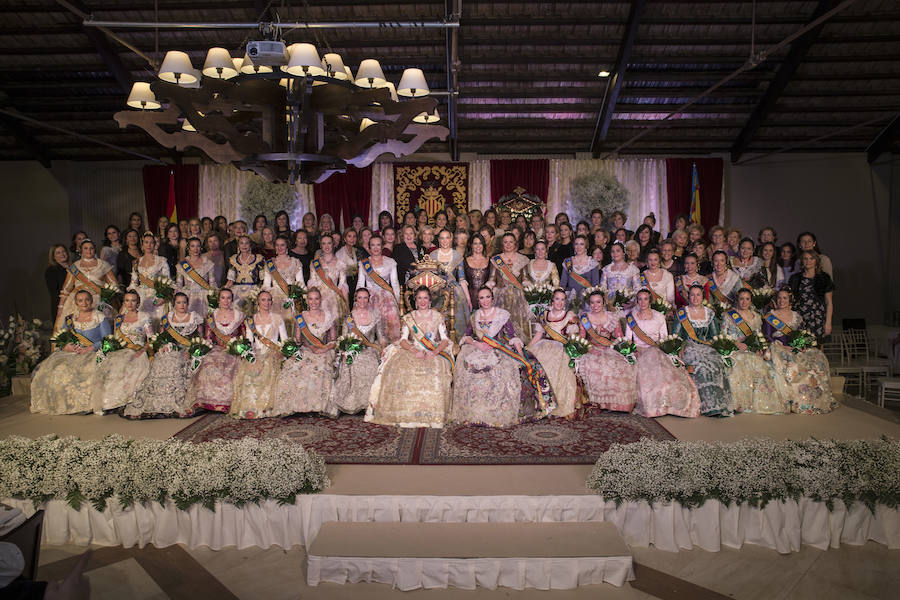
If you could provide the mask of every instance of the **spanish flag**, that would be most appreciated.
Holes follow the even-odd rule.
[[[178,223],[176,202],[175,199],[175,179],[174,170],[170,170],[170,174],[168,192],[165,215],[169,217],[169,223]]]
[[[700,194],[699,179],[696,164],[692,164],[692,186],[690,210],[690,217],[691,223],[701,224],[701,219]]]

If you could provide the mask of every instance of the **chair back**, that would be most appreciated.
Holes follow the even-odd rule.
[[[39,559],[44,511],[39,509],[33,516],[1,538],[0,542],[7,542],[16,545],[22,553],[25,561],[25,567],[21,575],[23,579],[35,580]]]
[[[825,342],[821,344],[821,349],[831,365],[844,366],[845,362],[845,355],[842,342],[838,341],[836,342]]]
[[[841,341],[844,348],[844,353],[848,360],[867,360],[870,358],[869,343],[866,330],[853,329],[842,332],[841,337]]]

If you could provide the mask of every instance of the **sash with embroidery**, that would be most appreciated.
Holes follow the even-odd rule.
[[[558,332],[550,325],[546,315],[541,322],[544,330],[548,337],[553,340],[564,344],[569,340],[565,335]],[[549,312],[545,314],[549,314]]]
[[[725,311],[734,323],[746,337],[752,335],[753,331],[747,323],[735,309],[730,309]]]
[[[65,326],[75,337],[80,345],[89,348],[94,346],[94,342],[82,334],[76,331],[72,315],[67,315],[64,320]]]
[[[255,325],[255,322],[252,316],[248,316],[245,320],[245,322],[250,331],[252,331],[255,337],[261,341],[264,345],[270,349],[278,351],[281,349],[281,346],[259,332]]]
[[[652,301],[657,301],[661,299],[658,293],[653,289],[648,280],[644,271],[639,274],[639,278],[643,288],[650,292]]]
[[[139,285],[146,287],[153,288],[154,284],[153,280],[147,277],[140,272],[139,267],[139,259],[135,259],[133,262],[133,270],[138,276]]]
[[[165,315],[159,320],[163,331],[167,332],[179,345],[186,347],[190,347],[190,340],[177,331],[170,322],[167,315]]]
[[[270,274],[270,275],[286,297],[289,295],[289,285],[277,269],[273,259],[268,259],[265,264],[266,268]]]
[[[135,343],[128,335],[123,332],[121,328],[124,321],[124,315],[121,314],[116,316],[114,323],[115,335],[124,343],[127,348],[135,351],[139,351],[143,349],[143,347]]]
[[[473,324],[473,329],[478,339],[494,349],[514,359],[526,369],[526,376],[540,396],[541,387],[537,371],[536,371],[532,362],[499,340],[480,329]],[[546,404],[546,400],[542,400],[542,404]]]
[[[610,347],[613,345],[613,341],[609,338],[603,335],[596,330],[586,314],[581,316],[580,319],[581,323],[587,334],[590,341],[599,346],[606,347]]]
[[[369,258],[364,258],[361,263],[368,278],[381,288],[388,292],[393,296],[394,294],[393,289],[389,283],[376,271]]]
[[[726,296],[724,295],[715,282],[713,277],[710,277],[708,281],[708,288],[711,294],[723,305],[727,306],[730,302]]]
[[[420,344],[430,351],[434,351],[437,347],[431,340],[427,338],[418,325],[413,317],[412,313],[407,313],[403,317],[413,336]],[[437,353],[438,355],[447,361],[452,369],[455,367],[455,361],[451,353],[444,350]]]
[[[789,336],[793,331],[786,323],[777,317],[771,312],[765,316],[765,320],[773,327],[786,336]]]
[[[575,282],[585,288],[591,287],[591,282],[581,275],[574,271],[573,257],[568,257],[563,261],[563,265],[566,269],[569,277],[575,280]]]
[[[692,340],[698,343],[708,345],[707,342],[700,340],[690,320],[685,308],[677,310],[676,316],[681,325]]]
[[[227,348],[229,344],[233,341],[233,337],[224,333],[218,328],[214,317],[214,313],[211,311],[206,318],[206,323],[209,330],[213,335],[221,346]]]
[[[100,286],[99,286],[88,278],[85,274],[80,271],[74,263],[68,267],[68,272],[93,293],[99,295],[100,291]]]
[[[496,255],[491,258],[491,261],[497,270],[500,271],[509,284],[521,290],[524,290],[524,286],[518,279],[500,255]]]
[[[317,336],[313,333],[303,317],[302,313],[300,313],[295,318],[299,331],[305,340],[309,342],[313,346],[320,349],[326,349],[326,344]]]
[[[381,349],[378,345],[370,341],[367,337],[358,327],[352,314],[348,314],[345,319],[345,324],[349,331],[358,337],[364,345],[377,349]]]
[[[337,295],[342,307],[346,306],[343,295],[338,287],[326,273],[320,259],[316,258],[312,261],[311,265],[320,280],[331,290]]]
[[[625,317],[625,321],[632,331],[641,341],[650,346],[657,346],[657,342],[651,338],[641,329],[633,315],[630,313]]]
[[[184,272],[197,284],[202,288],[207,291],[211,289],[210,285],[191,265],[187,259],[183,259],[179,264]]]

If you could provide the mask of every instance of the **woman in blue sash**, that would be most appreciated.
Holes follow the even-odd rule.
[[[360,260],[357,289],[366,288],[370,293],[369,305],[380,314],[378,319],[382,322],[386,339],[390,342],[396,341],[400,335],[400,284],[398,279],[397,262],[392,258],[382,255],[382,238],[377,234],[370,237],[369,246],[371,256]]]
[[[461,254],[453,248],[453,235],[449,230],[443,229],[438,236],[439,247],[429,254],[430,258],[441,265],[441,270],[440,274],[446,282],[454,296],[454,326],[456,339],[461,339],[466,331],[470,312],[467,299],[467,295],[457,278],[463,258]]]
[[[158,322],[159,318],[167,312],[164,300],[156,298],[154,287],[154,280],[159,277],[171,277],[167,259],[157,254],[157,239],[151,232],[145,232],[141,239],[141,257],[134,261],[131,277],[131,288],[137,291],[141,299],[140,311],[148,314],[152,320],[155,326]]]
[[[531,324],[535,318],[524,295],[524,290],[522,282],[524,269],[528,266],[530,260],[517,252],[518,242],[513,234],[507,233],[502,236],[502,252],[493,256],[490,260],[491,264],[489,280],[486,284],[494,290],[494,303],[498,308],[502,308],[510,313],[516,335],[523,339],[528,339],[531,335]]]
[[[92,412],[91,396],[97,370],[95,354],[103,338],[111,333],[111,327],[103,314],[95,309],[91,292],[87,290],[79,290],[73,294],[77,311],[62,318],[63,327],[56,332],[67,330],[76,340],[54,352],[38,365],[32,377],[30,410],[35,413],[52,414],[71,414]]]
[[[202,254],[203,249],[201,239],[192,236],[187,243],[187,256],[176,264],[176,283],[179,290],[187,294],[189,301],[189,311],[204,316],[208,313],[209,307],[207,295],[215,285],[214,274],[215,264]]]
[[[735,299],[737,292],[743,285],[743,283],[738,275],[730,268],[728,255],[725,251],[717,250],[712,254],[712,272],[707,282],[705,291],[710,300],[714,300],[726,307],[731,306]]]
[[[138,388],[149,372],[150,363],[146,350],[147,339],[152,333],[151,316],[139,311],[140,297],[135,290],[127,290],[122,299],[123,310],[114,320],[113,333],[123,347],[106,355],[99,365],[95,379],[92,402],[96,415],[122,407],[132,400]]]
[[[587,300],[589,309],[579,317],[581,333],[592,345],[589,352],[576,360],[576,371],[584,385],[589,401],[603,410],[631,412],[637,401],[637,368],[612,347],[617,338],[623,337],[619,314],[604,310],[605,298],[602,290],[598,289],[590,292]]]
[[[416,308],[403,316],[400,341],[386,348],[380,368],[372,387],[365,420],[379,424],[406,427],[442,427],[450,407],[453,364],[453,344],[448,335],[442,314],[431,308],[431,295],[427,287],[419,286],[414,295]]]
[[[762,335],[762,318],[753,308],[751,290],[744,288],[738,292],[736,308],[726,310],[722,317],[722,331],[738,340],[739,351],[731,355],[734,364],[729,377],[730,385],[735,404],[735,411],[762,414],[778,414],[790,412],[790,389],[781,374],[757,352],[748,351],[747,339]]]
[[[515,336],[508,311],[493,306],[493,292],[484,285],[478,292],[479,308],[472,313],[461,343],[454,370],[453,401],[448,422],[504,427],[524,421],[546,417],[555,407],[550,382],[538,361],[525,353],[521,339]]]
[[[299,308],[289,296],[291,285],[305,286],[303,271],[303,266],[300,260],[289,255],[288,242],[286,238],[280,237],[274,240],[275,257],[265,261],[263,269],[264,274],[262,288],[270,293],[275,313],[281,315],[286,326],[293,330],[293,318]]]
[[[296,318],[295,340],[301,344],[300,353],[293,358],[285,361],[277,380],[274,406],[271,412],[272,416],[285,416],[297,413],[320,413],[335,418],[339,411],[332,401],[331,394],[334,372],[334,353],[336,334],[336,317],[323,308],[322,294],[317,287],[310,287],[307,294],[308,310],[298,314]],[[327,246],[327,237],[322,237]]]
[[[578,406],[578,396],[577,383],[574,370],[569,367],[569,357],[564,349],[568,334],[579,332],[578,319],[573,313],[567,310],[567,301],[565,292],[558,288],[552,296],[549,308],[542,318],[533,338],[527,348],[538,360],[548,376],[557,405],[552,414],[559,417],[573,417]]]
[[[600,285],[600,264],[587,254],[588,241],[585,235],[577,235],[573,242],[574,256],[565,258],[562,263],[562,270],[560,278],[560,286],[565,292],[570,303],[579,306],[584,302],[581,296],[586,288]]]
[[[171,339],[154,354],[149,373],[138,389],[133,400],[125,407],[124,416],[130,418],[183,417],[193,416],[193,410],[187,402],[187,391],[191,376],[190,361],[187,351],[191,338],[202,334],[203,317],[188,310],[188,296],[180,291],[173,298],[174,309],[160,320],[161,335],[165,334]]]
[[[187,393],[187,402],[192,411],[206,410],[218,412],[229,412],[234,394],[234,382],[240,358],[228,352],[228,346],[235,339],[241,338],[244,333],[244,314],[233,306],[233,292],[226,288],[219,291],[219,307],[206,315],[205,338],[213,347],[208,353],[200,359],[199,367],[193,362],[196,371],[191,378]]]
[[[234,294],[234,306],[245,313],[250,310],[247,300],[251,293],[258,290],[263,278],[262,270],[265,262],[262,255],[254,253],[252,249],[251,239],[245,235],[238,237],[237,246],[238,252],[229,259],[226,287],[232,290]]]
[[[817,348],[807,348],[795,352],[790,346],[790,334],[804,328],[803,320],[799,313],[792,310],[792,300],[790,290],[782,289],[777,292],[775,299],[775,309],[763,317],[763,333],[771,343],[770,349],[772,362],[775,368],[784,378],[791,389],[791,412],[805,414],[820,414],[829,412],[838,405],[833,396],[830,385],[830,371],[827,357]]]
[[[103,309],[107,319],[112,317],[113,311],[110,307],[99,306],[101,288],[106,284],[112,284],[118,287],[112,267],[106,262],[96,257],[96,251],[94,243],[88,239],[84,239],[80,245],[81,257],[68,266],[68,272],[59,297],[59,307],[54,329],[58,330],[63,327],[65,317],[77,311],[75,293],[81,290],[91,293],[93,305]]]
[[[321,250],[311,262],[310,267],[310,277],[306,284],[308,288],[316,287],[320,293],[322,310],[336,318],[341,318],[347,313],[348,305],[348,289],[346,281],[346,270],[343,262],[336,257],[334,250],[335,246],[333,238],[328,235],[323,235],[319,242]]]
[[[271,293],[265,290],[258,295],[258,311],[253,315],[246,318],[244,324],[247,339],[253,344],[254,361],[239,359],[234,380],[234,400],[231,405],[229,413],[232,417],[246,419],[268,417],[274,407],[276,386],[282,362],[281,345],[289,339],[284,322],[274,305]]]
[[[354,335],[362,341],[362,348],[348,365],[346,357],[338,356],[337,374],[332,393],[334,403],[343,413],[354,414],[365,410],[368,404],[370,392],[380,364],[381,352],[385,337],[379,313],[371,307],[369,289],[360,288],[356,290],[352,312],[343,321],[343,335]]]
[[[674,277],[675,306],[680,308],[689,305],[689,291],[690,287],[696,284],[701,286],[705,289],[708,279],[699,273],[699,260],[697,255],[693,253],[688,253],[683,258],[684,273]]]
[[[698,285],[693,285],[689,292],[689,305],[677,311],[673,333],[687,341],[683,349],[682,358],[686,365],[693,367],[693,379],[697,387],[701,401],[701,413],[705,416],[732,416],[734,412],[734,400],[730,390],[728,375],[728,368],[717,351],[710,347],[709,343],[719,332],[719,324],[716,318],[715,311],[703,305],[703,289]]]

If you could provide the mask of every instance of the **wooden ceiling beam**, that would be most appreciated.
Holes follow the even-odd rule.
[[[883,153],[890,149],[894,141],[900,138],[900,115],[898,115],[885,127],[867,147],[866,150],[868,163],[873,163]]]

